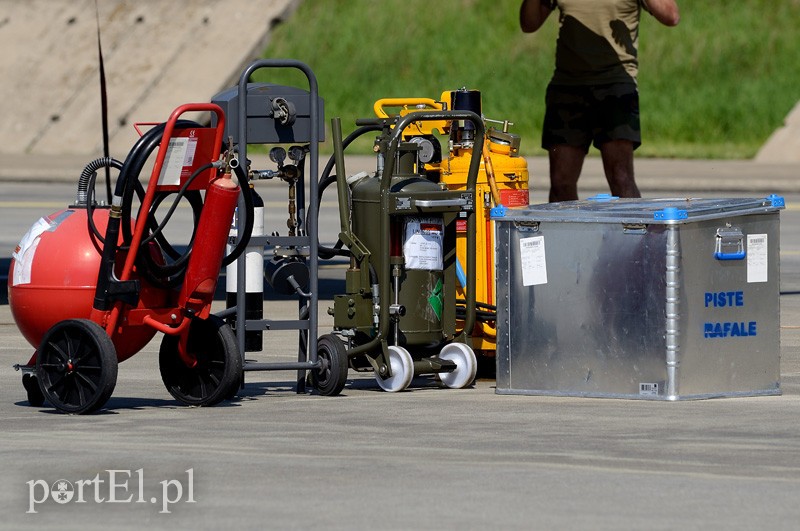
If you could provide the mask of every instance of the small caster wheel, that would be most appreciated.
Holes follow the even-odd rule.
[[[242,376],[242,362],[236,343],[236,337],[230,327],[220,318],[212,315],[206,320],[193,319],[188,330],[187,349],[197,358],[197,365],[189,368],[183,361],[178,352],[179,336],[165,335],[160,346],[159,357],[159,366],[162,380],[170,394],[182,404],[194,406],[211,406],[236,395]]]
[[[90,413],[99,409],[107,402],[113,392],[116,383],[118,371],[118,362],[114,345],[109,337],[101,327],[92,321],[84,319],[73,319],[58,322],[46,333],[37,351],[36,375],[43,397],[59,411],[71,414],[81,414]]]
[[[43,407],[45,400],[44,394],[42,392],[37,379],[33,374],[24,374],[22,377],[22,383],[27,393],[29,405],[33,407]]]
[[[468,346],[462,343],[449,343],[443,347],[439,355],[439,359],[450,361],[456,364],[456,369],[451,372],[443,372],[437,373],[443,384],[450,388],[459,389],[466,387],[474,382],[477,372],[477,358],[472,349]]]
[[[413,360],[410,354],[405,348],[398,346],[388,346],[391,375],[387,378],[382,378],[376,373],[376,379],[380,387],[384,390],[390,392],[397,392],[406,389],[410,384],[414,376]]]
[[[327,334],[320,337],[318,341],[318,358],[321,365],[319,369],[310,371],[309,376],[311,386],[316,389],[324,396],[334,396],[340,394],[345,386],[349,367],[346,347],[340,338],[333,334]]]

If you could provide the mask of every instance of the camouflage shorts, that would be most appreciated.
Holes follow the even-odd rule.
[[[546,110],[543,128],[542,147],[548,151],[553,145],[566,144],[582,148],[587,152],[592,142],[596,147],[610,140],[630,140],[636,148],[641,144],[638,91],[636,85],[627,83],[616,83],[607,85],[585,86],[549,85],[546,94]]]

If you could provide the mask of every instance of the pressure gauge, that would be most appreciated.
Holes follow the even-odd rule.
[[[305,158],[306,150],[301,146],[291,146],[288,151],[288,155],[291,160],[298,162]]]
[[[426,164],[432,161],[435,155],[435,148],[432,142],[428,139],[421,137],[414,137],[409,140],[413,143],[418,144],[420,150],[419,153],[419,161]]]
[[[281,147],[274,147],[269,151],[269,156],[270,160],[278,164],[279,166],[285,161],[287,154],[285,149]]]

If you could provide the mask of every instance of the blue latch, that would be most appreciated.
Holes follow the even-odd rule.
[[[777,208],[785,208],[785,198],[776,194],[771,194],[764,199],[770,202],[771,206]]]
[[[615,196],[609,193],[599,193],[594,196],[586,199],[589,201],[604,202],[608,202],[619,199],[619,196]]]
[[[688,211],[674,207],[667,207],[662,210],[655,211],[653,215],[654,220],[661,220],[672,221],[686,219],[688,218]]]
[[[490,209],[490,216],[492,219],[497,218],[504,218],[508,209],[505,205],[501,204],[497,206]]]

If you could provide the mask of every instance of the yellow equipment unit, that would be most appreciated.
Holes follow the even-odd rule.
[[[529,205],[529,173],[525,159],[519,156],[520,137],[507,131],[512,122],[487,120],[483,121],[499,124],[499,128],[487,127],[483,148],[482,161],[476,184],[476,198],[483,202],[476,205],[476,301],[479,317],[473,335],[473,348],[477,354],[494,357],[496,348],[496,325],[494,229],[490,216],[490,209],[501,205],[508,207]],[[425,161],[428,174],[438,174],[438,181],[442,187],[452,191],[466,189],[468,171],[474,144],[474,126],[468,122],[418,122],[405,129],[404,140],[420,144],[420,160]],[[387,109],[400,107],[399,116],[422,109],[443,110],[470,110],[481,116],[481,93],[475,90],[461,89],[442,93],[440,100],[425,98],[385,98],[375,102],[374,111],[378,117],[385,118],[389,116]],[[457,223],[457,270],[463,271],[462,265],[466,263],[466,220]],[[438,136],[447,135],[448,157],[443,157]],[[463,287],[457,291],[457,297],[464,299]],[[461,278],[461,286],[465,285],[465,279]]]

